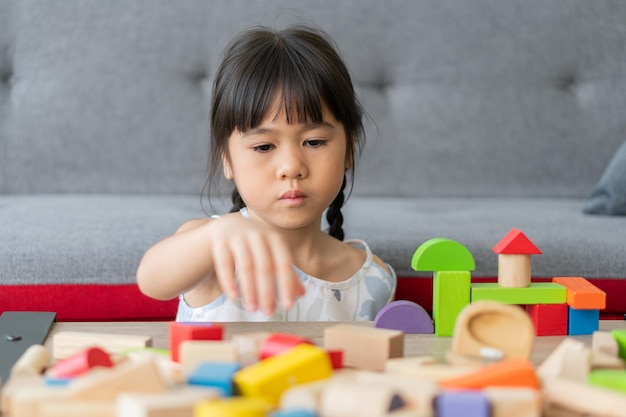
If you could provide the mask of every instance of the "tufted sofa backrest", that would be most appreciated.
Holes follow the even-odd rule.
[[[242,28],[257,24],[281,27],[293,22],[315,22],[335,39],[350,69],[360,97],[372,121],[367,121],[368,143],[358,165],[354,194],[376,196],[524,196],[585,197],[626,135],[626,3],[622,0],[356,0],[256,1],[222,0],[125,0],[89,1],[5,0],[0,2],[0,193],[200,193],[206,179],[208,148],[208,113],[212,79],[226,43]]]

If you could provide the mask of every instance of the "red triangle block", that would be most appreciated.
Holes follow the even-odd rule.
[[[493,247],[493,251],[498,254],[543,254],[522,231],[516,228],[514,228]]]

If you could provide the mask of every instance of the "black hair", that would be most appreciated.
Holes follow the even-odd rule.
[[[246,30],[234,39],[227,48],[222,62],[215,77],[211,107],[211,157],[209,184],[214,180],[220,168],[223,156],[227,151],[228,138],[235,130],[245,132],[258,126],[272,108],[276,95],[280,94],[279,109],[283,109],[288,123],[322,122],[322,110],[324,105],[344,127],[347,140],[347,158],[351,183],[353,179],[355,161],[364,143],[363,111],[356,97],[350,75],[333,42],[323,31],[305,26],[294,26],[278,31],[266,27],[257,27]],[[340,192],[328,208],[326,216],[330,227],[329,234],[340,240],[344,238],[342,209],[345,199],[346,175],[343,182]],[[235,186],[231,196],[233,213],[246,205]]]

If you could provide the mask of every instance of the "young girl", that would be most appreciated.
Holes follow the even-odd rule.
[[[188,221],[173,235],[159,242],[147,251],[138,269],[137,280],[141,291],[152,298],[169,299],[179,295],[178,321],[338,321],[373,320],[379,310],[393,299],[396,286],[396,275],[391,267],[372,254],[365,242],[356,240],[344,241],[342,208],[347,177],[352,179],[355,160],[363,141],[362,111],[356,98],[348,71],[329,39],[319,31],[304,27],[293,27],[277,32],[264,28],[251,29],[238,36],[227,50],[215,78],[211,116],[211,180],[219,170],[234,184],[230,214]],[[328,233],[321,230],[324,211],[330,227]]]

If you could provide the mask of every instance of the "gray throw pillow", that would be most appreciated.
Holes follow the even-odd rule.
[[[626,215],[626,141],[618,150],[608,165],[599,181],[595,186],[584,207],[583,212],[589,214],[612,215]]]

